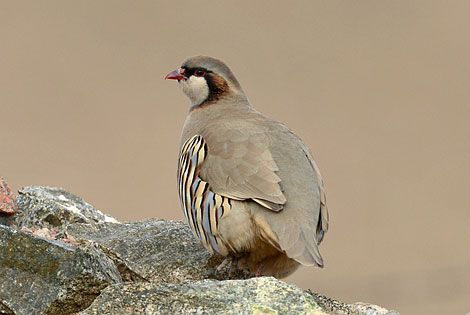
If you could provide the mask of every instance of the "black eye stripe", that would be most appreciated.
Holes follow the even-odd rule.
[[[194,75],[197,70],[201,70],[205,72],[206,74],[208,73],[212,73],[212,71],[208,70],[205,68],[199,67],[191,68],[185,67],[183,67],[181,68],[186,70],[185,75],[186,73],[188,77],[192,75]]]

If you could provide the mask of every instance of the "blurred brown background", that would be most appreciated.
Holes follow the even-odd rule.
[[[61,186],[80,195],[96,207],[124,221],[153,217],[184,220],[176,192],[175,168],[180,133],[189,103],[175,83],[163,79],[168,72],[178,67],[185,56],[205,54],[225,60],[237,76],[255,107],[266,115],[284,122],[301,136],[314,153],[326,183],[331,227],[321,248],[326,264],[325,270],[305,268],[286,280],[343,301],[368,301],[409,314],[463,314],[470,311],[470,214],[469,210],[470,148],[470,1],[336,1],[275,3],[271,1],[194,1],[188,2],[114,1],[0,1],[0,173],[15,190],[28,185]]]

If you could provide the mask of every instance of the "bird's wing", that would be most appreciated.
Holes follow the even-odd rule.
[[[280,211],[286,202],[286,198],[283,193],[281,180],[276,173],[279,169],[269,149],[270,139],[264,127],[254,124],[248,124],[240,119],[228,122],[214,123],[203,129],[202,134],[209,150],[207,156],[199,170],[199,176],[209,183],[215,193],[237,200],[251,199],[266,208],[275,211]]]
[[[282,124],[257,118],[255,123],[247,123],[247,119],[243,120],[236,119],[209,124],[199,132],[207,144],[207,155],[198,169],[199,176],[210,185],[212,192],[231,199],[245,200],[250,199],[260,204],[252,207],[255,222],[266,237],[266,241],[286,252],[289,257],[304,265],[324,266],[318,247],[328,228],[328,214],[323,183],[319,170],[308,148],[295,134]]]
[[[303,150],[312,167],[317,179],[317,186],[319,190],[320,198],[320,209],[319,218],[317,226],[317,240],[318,244],[320,244],[325,234],[328,230],[329,224],[329,218],[327,205],[326,200],[326,196],[325,189],[322,177],[319,168],[316,163],[308,147],[299,139],[298,143]],[[293,135],[298,138],[295,134]]]
[[[268,227],[276,236],[281,249],[290,257],[304,265],[313,266],[323,266],[323,261],[319,251],[318,246],[328,228],[328,216],[324,188],[319,170],[308,148],[290,129],[279,123],[274,123],[270,131],[270,135],[273,140],[271,150],[273,157],[280,169],[277,174],[281,178],[285,188],[284,193],[288,201],[281,212],[275,213],[254,209],[255,222],[261,222],[260,227]],[[265,235],[270,235],[269,230]]]

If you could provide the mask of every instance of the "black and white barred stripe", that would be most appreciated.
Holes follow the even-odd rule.
[[[186,141],[181,149],[178,166],[178,190],[182,208],[184,213],[193,233],[201,242],[204,246],[212,252],[214,250],[222,254],[226,255],[226,248],[217,235],[219,220],[229,212],[231,208],[231,204],[229,198],[221,196],[211,191],[209,184],[201,179],[198,175],[198,167],[205,159],[207,152],[207,146],[202,136],[196,135]]]

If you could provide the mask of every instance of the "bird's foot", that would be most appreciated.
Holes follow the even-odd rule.
[[[216,269],[215,268],[214,275],[218,276],[217,275],[222,273],[222,270],[224,270],[226,266],[230,264],[229,268],[230,270],[233,262],[234,256],[228,255],[230,256],[226,256],[224,260],[220,263]]]
[[[228,255],[222,262],[215,270],[213,274],[217,277],[223,274],[228,278],[248,278],[252,275],[250,274],[248,266],[246,262],[246,258],[242,256]]]

